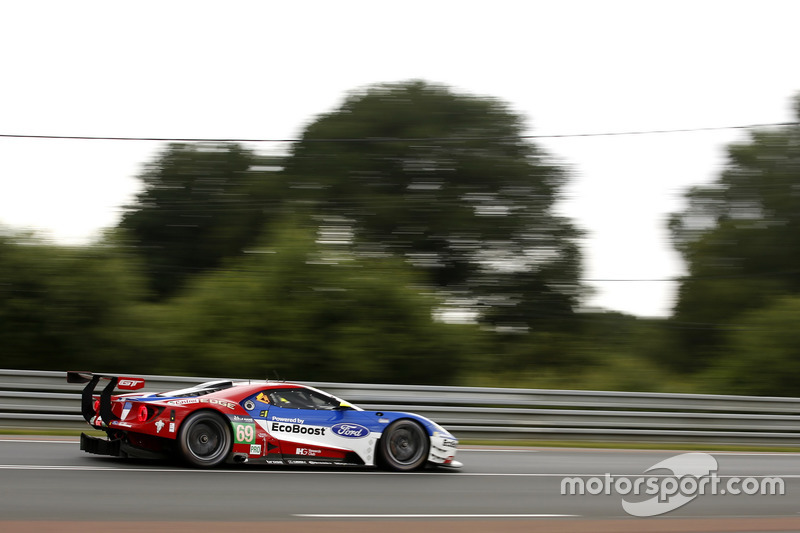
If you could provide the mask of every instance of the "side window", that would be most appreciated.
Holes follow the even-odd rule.
[[[264,391],[258,395],[257,400],[266,403],[262,400],[267,399],[270,404],[278,407],[300,409],[325,409],[330,410],[335,408],[339,405],[334,399],[326,395],[311,390],[310,389],[275,389]]]
[[[277,389],[269,392],[268,396],[272,405],[285,408],[303,408],[293,394],[291,389]]]
[[[330,410],[339,407],[340,402],[329,396],[319,393],[315,391],[308,390],[304,392],[306,392],[313,403],[315,409],[321,409]]]

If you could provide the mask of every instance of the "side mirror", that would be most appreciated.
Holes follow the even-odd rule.
[[[336,408],[335,406],[335,410],[342,410],[340,411],[348,410],[352,410],[353,408],[349,403],[345,402],[340,402],[340,403]]]

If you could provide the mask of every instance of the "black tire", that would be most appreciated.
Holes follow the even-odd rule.
[[[430,439],[424,428],[419,424],[411,420],[398,420],[388,426],[384,432],[379,443],[379,462],[383,467],[396,471],[411,471],[421,468],[426,464],[430,446]]]
[[[178,439],[180,451],[183,460],[192,466],[200,468],[212,468],[225,461],[232,448],[232,436],[230,426],[222,416],[208,411],[201,411],[192,414],[184,421],[179,430]]]

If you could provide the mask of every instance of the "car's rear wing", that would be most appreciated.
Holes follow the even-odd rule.
[[[67,383],[88,383],[82,392],[81,411],[84,418],[89,424],[94,425],[92,421],[95,417],[94,399],[93,395],[96,387],[101,379],[108,380],[100,395],[99,413],[102,420],[106,425],[119,418],[111,412],[111,394],[117,388],[121,390],[137,390],[143,387],[145,383],[145,379],[107,374],[95,374],[90,372],[74,371],[67,371]]]

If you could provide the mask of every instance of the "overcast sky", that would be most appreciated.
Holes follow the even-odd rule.
[[[530,135],[550,135],[705,128],[791,121],[791,98],[799,92],[800,1],[655,1],[444,1],[199,1],[73,2],[28,0],[0,3],[0,134],[128,137],[285,139],[296,137],[316,115],[336,109],[348,91],[376,83],[420,79],[449,86],[459,92],[500,98],[528,120]],[[748,138],[746,130],[732,130],[536,140],[573,173],[561,211],[584,230],[585,277],[597,292],[588,304],[644,316],[668,316],[674,303],[675,279],[685,268],[671,246],[665,226],[668,214],[683,207],[682,195],[689,187],[713,181],[723,165],[725,145]],[[120,209],[139,189],[135,177],[162,145],[154,142],[0,139],[0,225],[35,228],[62,243],[85,243],[118,220]],[[251,146],[272,154],[286,147],[276,142]]]

